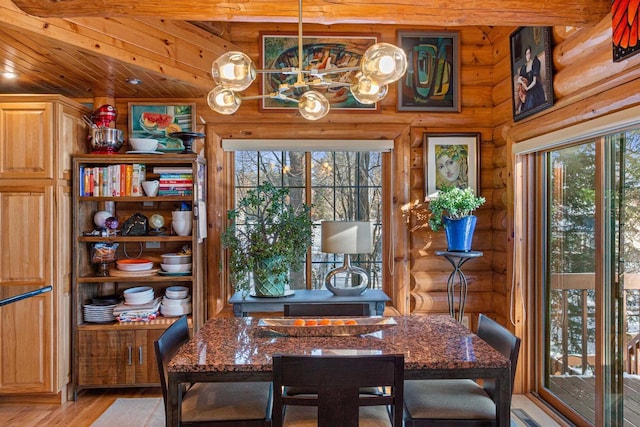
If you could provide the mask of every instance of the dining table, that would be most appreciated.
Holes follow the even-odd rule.
[[[271,320],[275,322],[282,319],[263,319],[252,317],[221,317],[211,318],[181,347],[168,364],[167,399],[167,426],[179,426],[182,384],[206,382],[272,381],[272,354],[293,354],[310,355],[333,351],[356,353],[360,350],[374,351],[380,354],[405,354],[405,380],[470,378],[475,379],[495,379],[496,420],[498,426],[510,426],[511,379],[509,360],[471,331],[447,315],[405,315],[407,316],[379,317],[382,328],[368,333],[336,336],[300,336],[280,331],[265,326]]]

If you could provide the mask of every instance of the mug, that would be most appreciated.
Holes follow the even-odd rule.
[[[187,236],[191,234],[193,222],[192,211],[172,211],[172,227],[176,235],[183,236]]]
[[[153,180],[149,181],[146,181],[142,182],[142,186],[146,195],[150,197],[154,197],[158,194],[159,186],[159,180]]]

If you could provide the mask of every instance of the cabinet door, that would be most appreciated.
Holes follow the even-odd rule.
[[[8,393],[52,392],[51,350],[52,346],[50,329],[51,317],[51,293],[46,293],[0,307],[0,354],[0,392]]]
[[[135,380],[135,370],[136,356],[134,355],[135,331],[101,331],[87,330],[78,332],[78,386],[88,386],[133,384]]]
[[[53,172],[52,168],[54,143],[53,138],[53,107],[51,103],[45,102],[30,102],[26,103],[0,103],[0,178],[23,178],[27,179],[42,178],[53,178]]]
[[[136,332],[136,384],[160,384],[159,373],[156,360],[154,343],[164,331],[162,330],[149,329],[151,330],[140,330]]]

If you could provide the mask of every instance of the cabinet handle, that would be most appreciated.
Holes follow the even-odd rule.
[[[139,346],[138,351],[138,353],[139,365],[143,365],[143,350],[142,346]]]
[[[132,365],[132,346],[128,346],[128,364],[129,366]]]

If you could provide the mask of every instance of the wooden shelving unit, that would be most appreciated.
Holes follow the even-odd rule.
[[[73,160],[73,246],[72,311],[74,368],[73,373],[74,392],[84,388],[131,386],[159,386],[159,380],[153,346],[153,342],[176,318],[161,316],[149,322],[109,323],[87,323],[83,317],[83,307],[94,297],[104,295],[121,295],[125,289],[141,285],[154,287],[155,297],[162,297],[166,288],[173,285],[189,286],[193,310],[189,320],[192,327],[197,330],[204,321],[206,313],[205,283],[206,279],[204,238],[206,231],[199,228],[200,215],[207,216],[204,211],[206,192],[206,165],[204,159],[193,154],[135,155],[76,155]],[[193,195],[96,197],[81,195],[81,168],[138,163],[146,165],[147,180],[160,178],[153,171],[154,167],[172,167],[191,168],[193,175]],[[116,259],[131,258],[148,258],[155,262],[154,268],[159,268],[161,254],[180,251],[185,245],[192,250],[192,274],[187,276],[165,276],[161,275],[137,276],[99,276],[97,265],[91,262],[91,247],[99,242],[118,243]],[[140,213],[149,218],[154,214],[161,214],[165,221],[165,235],[124,236],[118,234],[109,236],[89,235],[96,227],[93,221],[94,214],[101,210],[111,210],[121,225],[133,214]],[[193,212],[193,226],[191,236],[174,236],[171,231],[171,212],[180,208],[183,203],[189,204]]]

